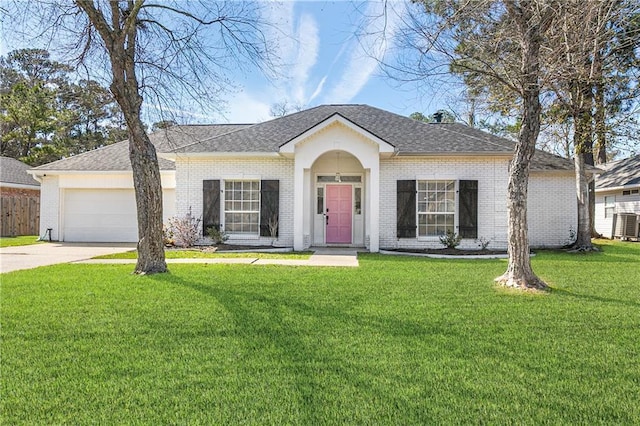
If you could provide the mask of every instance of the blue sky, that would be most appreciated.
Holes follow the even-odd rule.
[[[457,90],[448,85],[427,83],[402,85],[383,75],[377,60],[393,61],[391,38],[402,23],[400,17],[407,3],[399,0],[375,1],[319,1],[297,0],[264,3],[262,18],[273,25],[268,38],[272,40],[281,63],[276,77],[268,78],[256,71],[250,72],[237,71],[227,76],[237,89],[222,96],[227,103],[226,113],[214,116],[195,110],[176,112],[180,122],[205,123],[223,122],[238,123],[252,123],[270,119],[270,109],[273,104],[282,102],[307,108],[323,104],[364,103],[403,115],[417,112],[431,114],[440,109],[449,109],[456,104]],[[22,38],[6,43],[12,37],[5,26],[0,42],[0,54],[4,55],[9,50],[26,47],[27,41]],[[382,16],[385,3],[388,8],[387,19],[367,19],[366,31],[371,35],[358,37],[356,33],[362,33],[365,17]],[[158,107],[146,105],[146,121],[153,122],[159,119]],[[387,39],[383,40],[380,36],[383,25]],[[165,106],[164,111],[172,111]]]
[[[456,94],[445,87],[435,89],[428,84],[429,90],[418,90],[415,84],[400,85],[382,74],[376,59],[392,60],[391,41],[381,41],[379,29],[386,24],[386,34],[391,36],[401,23],[398,16],[404,6],[403,2],[391,2],[395,12],[388,13],[386,22],[381,19],[370,21],[366,31],[373,35],[361,37],[356,36],[365,16],[379,16],[382,12],[383,2],[375,1],[357,3],[342,1],[292,1],[271,4],[266,18],[280,29],[282,33],[271,35],[279,39],[277,53],[284,63],[279,78],[268,80],[256,73],[250,76],[239,74],[233,79],[241,86],[241,91],[228,96],[229,107],[224,119],[230,122],[251,122],[262,121],[269,118],[269,109],[273,103],[285,101],[289,104],[310,107],[322,104],[349,103],[364,103],[404,115],[417,111],[430,114],[453,103]],[[292,35],[283,38],[283,33]]]

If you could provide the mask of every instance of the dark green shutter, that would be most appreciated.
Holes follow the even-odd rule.
[[[459,235],[463,238],[478,238],[478,180],[461,180],[459,183]]]
[[[397,183],[397,238],[416,238],[416,180],[399,180]]]
[[[220,227],[220,180],[203,180],[203,213],[202,217],[203,229],[203,235],[207,236],[207,228],[212,227],[216,227],[219,231]]]
[[[279,180],[262,180],[261,185],[260,223],[260,236],[271,237],[271,226],[275,225],[275,237],[278,237],[279,225]]]

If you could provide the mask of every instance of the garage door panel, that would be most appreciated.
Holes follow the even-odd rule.
[[[100,232],[93,227],[73,227],[65,229],[65,241],[72,242],[136,242],[137,229],[133,229],[127,227],[111,228],[108,233]]]
[[[89,213],[85,214],[68,214],[65,221],[68,227],[85,227],[89,228],[91,227],[128,228],[137,228],[137,222],[129,226],[128,223],[136,219],[126,214],[112,214],[107,212],[103,212],[99,215],[96,215],[92,218],[86,218]]]
[[[92,242],[137,242],[137,224],[134,191],[125,189],[70,189],[65,191],[63,223],[65,241]]]
[[[65,241],[90,242],[134,242],[138,241],[137,218],[134,189],[66,189],[64,196],[63,226],[64,230],[63,237]],[[166,223],[167,218],[174,215],[175,209],[175,189],[163,190],[163,209]]]

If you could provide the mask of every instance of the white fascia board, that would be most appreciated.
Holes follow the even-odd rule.
[[[280,157],[279,152],[204,152],[184,153],[159,153],[158,156],[170,160],[175,160],[179,158],[230,158],[235,157],[248,158],[263,157],[267,158]]]
[[[120,170],[116,171],[112,170],[107,171],[93,170],[27,170],[27,173],[31,175],[35,178],[41,177],[49,175],[121,175],[132,174],[132,170]],[[160,170],[160,174],[175,174],[175,170]]]
[[[478,152],[401,152],[396,153],[398,157],[505,157],[512,158],[512,152],[490,152],[486,151]]]
[[[394,153],[396,148],[387,142],[371,133],[367,130],[355,124],[336,113],[322,122],[316,125],[295,138],[284,144],[280,148],[280,153],[285,154],[294,154],[296,145],[316,133],[336,123],[339,123],[364,137],[373,141],[379,145],[379,153]]]
[[[614,187],[612,187],[596,188],[595,191],[596,193],[601,192],[607,192],[624,190],[633,189],[640,189],[640,184],[629,184],[631,185],[626,185]]]
[[[38,185],[34,184],[35,185],[24,184],[5,182],[0,182],[0,187],[5,188],[27,189],[35,190],[39,190],[42,188]]]

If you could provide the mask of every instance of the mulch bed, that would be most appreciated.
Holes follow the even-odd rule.
[[[505,255],[507,254],[506,250],[469,250],[449,248],[437,249],[403,249],[400,248],[396,249],[385,249],[383,250],[392,252],[413,253],[424,254],[447,255],[459,256],[472,255]]]
[[[183,251],[190,251],[199,250],[203,252],[219,252],[242,251],[259,251],[277,248],[272,246],[255,246],[241,245],[221,244],[216,246],[196,246],[188,248],[171,247],[167,247],[166,250]]]
[[[393,252],[444,255],[462,256],[477,255],[505,255],[507,254],[506,250],[469,250],[448,248],[436,249],[405,249],[398,248],[394,249],[384,249],[382,250]],[[259,251],[277,248],[272,246],[256,246],[242,245],[222,244],[217,246],[197,246],[189,248],[168,247],[167,250],[173,250],[177,251],[186,250],[199,250],[203,252],[221,252],[244,251]]]

